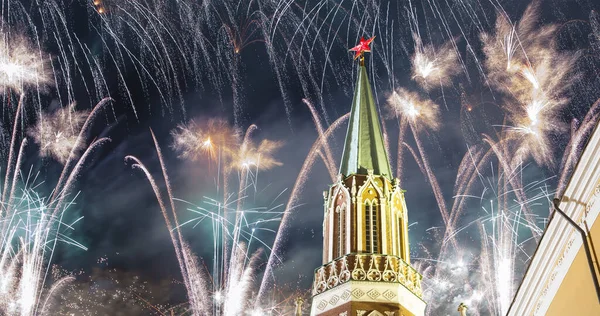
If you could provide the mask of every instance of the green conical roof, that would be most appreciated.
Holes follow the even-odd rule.
[[[340,173],[346,176],[354,174],[367,174],[367,170],[372,169],[375,175],[382,175],[392,179],[391,169],[385,148],[383,137],[379,120],[379,116],[368,78],[366,68],[361,61],[358,73],[357,83],[355,89],[352,105],[349,124],[347,132],[341,164]]]

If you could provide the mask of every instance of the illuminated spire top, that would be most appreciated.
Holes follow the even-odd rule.
[[[363,60],[362,59],[364,55],[365,52],[371,52],[370,46],[369,46],[375,38],[376,37],[372,37],[368,39],[363,38],[362,36],[358,45],[354,47],[349,49],[349,51],[351,51],[355,52],[354,60],[355,59],[361,58],[361,65],[363,64]]]
[[[367,170],[373,170],[374,175],[382,175],[392,179],[391,169],[385,148],[383,137],[379,120],[379,115],[373,97],[364,62],[361,60],[352,105],[350,119],[345,141],[343,157],[341,163],[340,173],[346,176],[353,174],[367,174]]]

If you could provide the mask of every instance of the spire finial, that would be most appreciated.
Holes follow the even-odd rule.
[[[368,77],[366,67],[364,67],[364,52],[372,52],[369,46],[375,37],[373,37],[367,40],[363,37],[358,45],[349,50],[356,53],[354,57],[360,61],[352,104],[351,111],[342,160],[340,167],[340,173],[346,176],[357,174],[367,175],[369,169],[374,171],[373,174],[379,176],[384,176],[391,180],[392,176],[391,169],[385,147],[385,143],[381,127],[380,118]]]
[[[371,42],[375,39],[375,35],[367,40],[363,37],[362,36],[358,45],[354,47],[349,49],[349,51],[354,51],[355,53],[354,59],[356,60],[356,59],[360,58],[360,65],[363,66],[364,64],[364,53],[367,52],[371,52],[370,46]]]

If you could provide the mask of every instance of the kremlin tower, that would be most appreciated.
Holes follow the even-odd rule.
[[[364,63],[364,52],[369,52],[369,45],[373,39],[361,40],[360,44],[350,50],[356,52],[356,59],[360,59],[357,81],[353,98],[351,112],[338,179],[324,194],[323,249],[323,266],[316,269],[312,292],[311,316],[423,316],[426,305],[422,298],[421,276],[410,264],[407,210],[403,191],[398,185],[398,180],[393,178],[383,139],[378,113]]]

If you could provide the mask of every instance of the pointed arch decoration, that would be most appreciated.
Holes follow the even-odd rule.
[[[372,251],[371,246],[371,220],[370,216],[371,212],[371,201],[367,199],[364,203],[364,218],[363,216],[365,223],[364,230],[365,248],[364,248],[367,253],[369,253]]]
[[[375,177],[371,174],[369,174],[366,180],[362,185],[358,191],[358,197],[362,196],[364,191],[370,188],[372,188],[376,191],[379,198],[384,198],[384,194],[378,183],[375,181]]]
[[[364,204],[364,214],[365,224],[364,228],[365,234],[365,251],[368,253],[379,253],[380,247],[379,237],[380,221],[381,213],[379,212],[380,206],[379,208],[378,198],[374,198],[371,200],[366,200]]]
[[[347,210],[351,198],[349,189],[344,184],[340,175],[337,182],[329,190],[329,196],[326,202],[327,216],[327,230],[326,237],[327,241],[323,244],[327,247],[324,263],[331,261],[338,257],[342,256],[349,247],[342,241],[348,238],[349,233],[347,232],[346,228],[351,226],[346,222],[348,221]]]
[[[339,257],[349,252],[349,246],[347,242],[349,233],[348,234],[347,228],[350,226],[347,224],[348,220],[347,203],[345,202],[338,206],[338,221],[339,219],[338,227],[339,225],[338,232],[338,256]]]
[[[364,208],[361,210],[357,208],[357,213],[361,215],[358,220],[357,225],[362,228],[358,236],[358,245],[363,247],[359,251],[370,253],[385,253],[387,248],[385,239],[381,240],[380,231],[388,230],[385,217],[386,206],[388,197],[384,191],[385,188],[385,181],[382,177],[373,175],[372,171],[368,169],[368,174],[365,180],[361,185],[356,195],[357,199],[356,204],[358,208]],[[372,238],[372,229],[374,223],[376,226],[376,238]],[[370,199],[368,208],[365,201]],[[367,216],[370,216],[371,220],[367,221]],[[379,183],[377,179],[383,181],[384,183]],[[373,200],[378,203],[373,205]],[[372,220],[375,216],[376,220]]]

